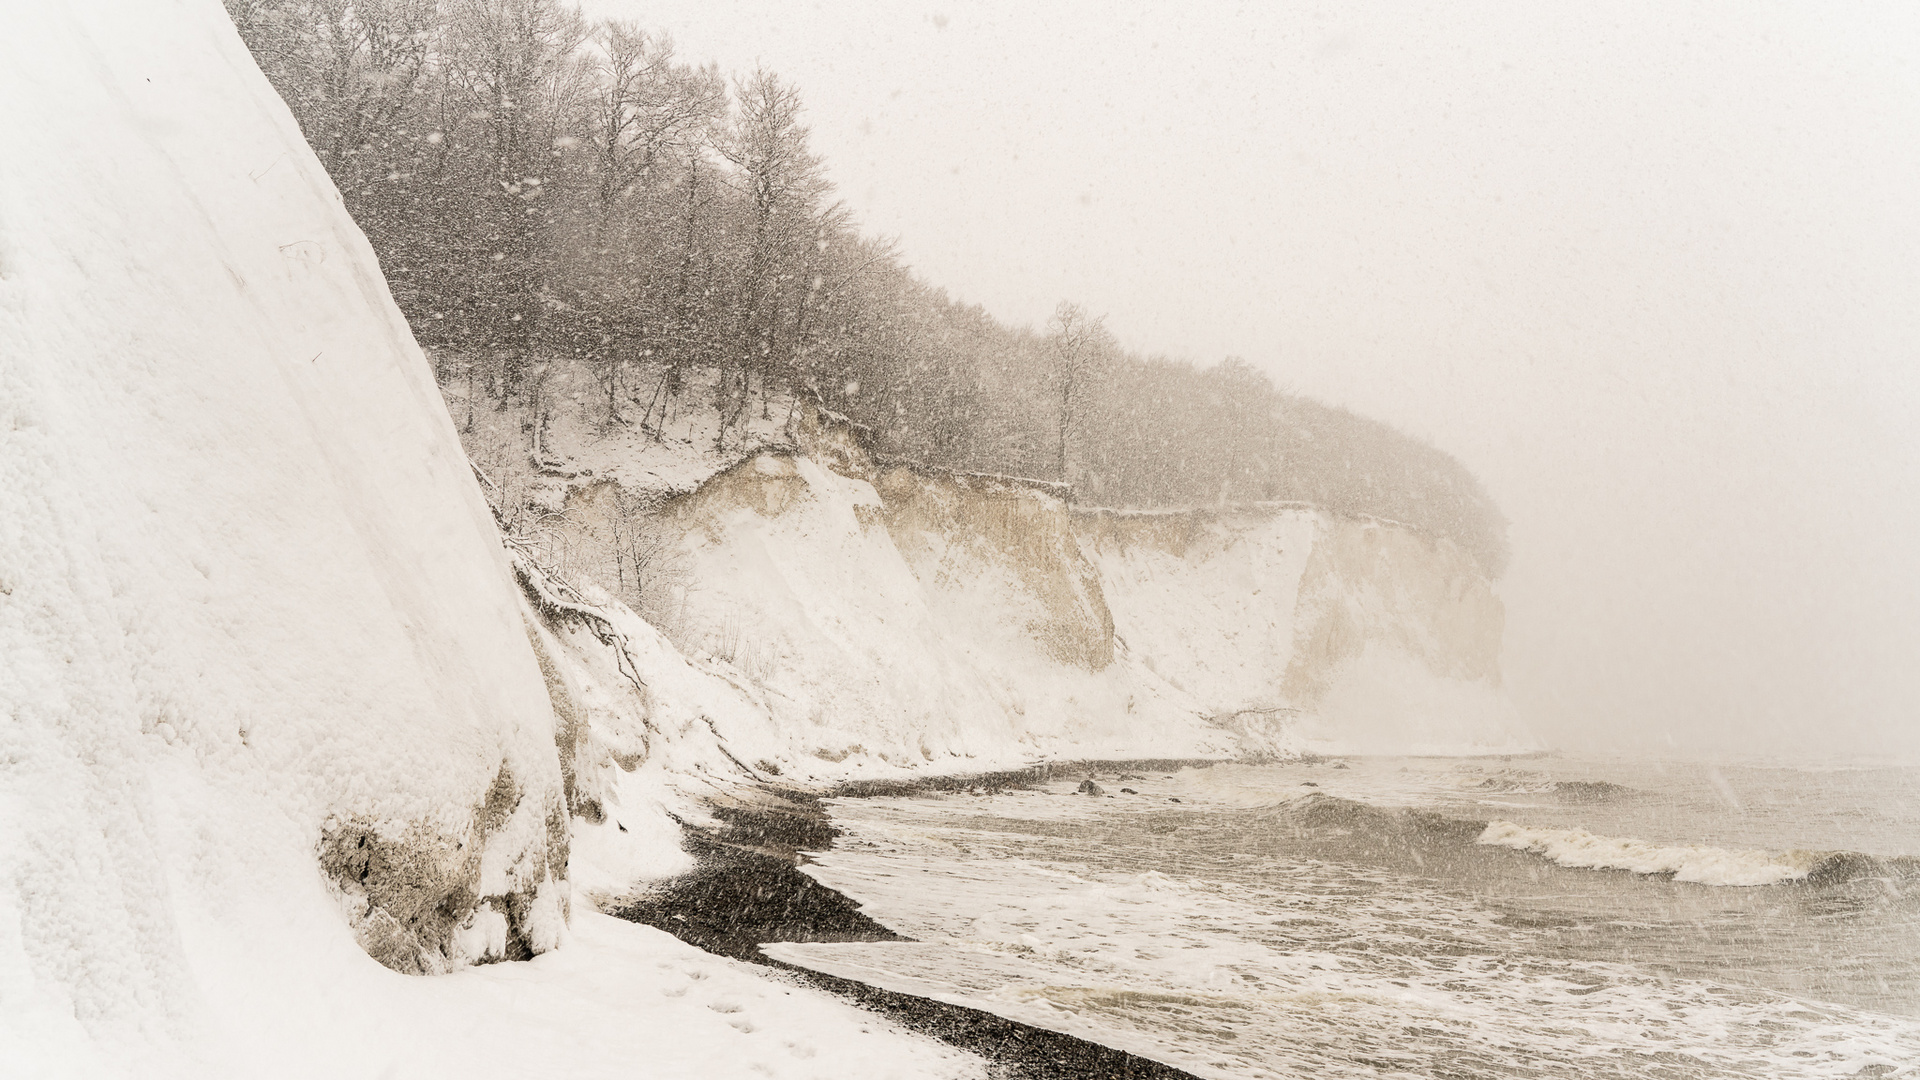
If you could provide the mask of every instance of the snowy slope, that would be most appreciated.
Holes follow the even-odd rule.
[[[8,145],[34,147],[59,169],[10,170],[6,180],[7,521],[6,701],[50,796],[113,807],[139,797],[128,776],[171,766],[250,801],[248,831],[326,845],[331,862],[374,860],[354,873],[372,945],[399,968],[440,968],[504,948],[458,936],[476,902],[425,912],[462,888],[499,908],[465,930],[512,931],[536,952],[560,933],[565,851],[550,715],[497,544],[425,369],[359,235],[333,203],[327,182],[271,100],[232,108],[237,58],[210,53],[224,27],[162,11],[148,35],[130,37],[119,12],[99,28],[55,10],[42,34],[14,35],[10,71],[45,107],[8,112]],[[30,876],[29,910],[114,886],[69,866]],[[129,879],[151,876],[153,851],[100,852]],[[382,861],[409,860],[405,897],[387,892]],[[154,65],[162,49],[206,60]],[[111,766],[65,774],[90,758]],[[223,124],[181,122],[213,113]]]
[[[979,1063],[903,1035],[834,999],[756,978],[654,932],[580,910],[568,931],[567,821],[558,728],[522,599],[429,372],[388,295],[371,252],[216,1],[51,2],[9,9],[0,40],[0,420],[0,1057],[9,1076],[977,1075]],[[533,960],[424,979],[403,976],[550,949]]]

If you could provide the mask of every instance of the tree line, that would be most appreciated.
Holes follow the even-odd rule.
[[[1064,302],[1045,328],[1010,327],[916,277],[887,242],[861,233],[810,146],[797,88],[766,69],[732,77],[678,55],[670,38],[623,21],[590,21],[566,0],[225,0],[239,32],[302,128],[379,257],[394,296],[422,343],[465,360],[440,374],[469,380],[469,394],[527,410],[536,447],[548,402],[544,374],[555,363],[583,364],[597,380],[593,407],[604,422],[659,429],[666,407],[698,381],[722,419],[721,440],[778,391],[810,392],[872,429],[883,451],[951,467],[1069,481],[1080,504],[1153,508],[1288,499],[1406,522],[1456,540],[1496,576],[1506,563],[1505,521],[1474,477],[1447,454],[1377,422],[1285,392],[1238,359],[1207,367],[1126,351],[1094,314]]]

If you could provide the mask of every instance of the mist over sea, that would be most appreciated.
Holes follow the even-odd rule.
[[[832,814],[845,834],[806,869],[913,942],[769,945],[768,953],[794,963],[1093,1039],[1210,1077],[1780,1077],[1920,1075],[1920,768],[1737,766],[1594,757],[1542,756],[1504,759],[1376,758],[1099,775],[1094,798],[1065,781],[1034,790],[837,801]]]

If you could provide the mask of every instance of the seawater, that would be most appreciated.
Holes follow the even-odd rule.
[[[912,942],[779,944],[765,950],[792,963],[1074,1034],[1210,1077],[1920,1077],[1920,769],[1774,767],[1542,757],[1510,760],[1366,759],[1099,776],[1102,796],[1075,795],[1072,781],[1023,791],[835,801],[831,813],[844,834],[805,869]]]

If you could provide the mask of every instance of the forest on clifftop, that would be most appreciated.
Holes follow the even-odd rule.
[[[1369,418],[1286,391],[1236,357],[1208,366],[1130,351],[1084,306],[1063,300],[1045,328],[1011,327],[916,276],[890,241],[864,234],[810,146],[799,89],[767,69],[731,76],[678,55],[669,37],[625,22],[588,20],[566,0],[224,0],[244,40],[293,113],[376,252],[394,296],[420,342],[439,356],[438,375],[529,415],[531,439],[554,408],[596,409],[596,422],[659,432],[669,403],[698,387],[714,396],[723,442],[777,391],[809,392],[869,428],[882,451],[945,467],[1066,481],[1079,505],[1152,509],[1301,500],[1341,513],[1392,519],[1456,541],[1493,577],[1507,565],[1506,521],[1476,478],[1448,453]],[[598,393],[579,404],[546,394],[549,371],[562,362],[590,370]]]

